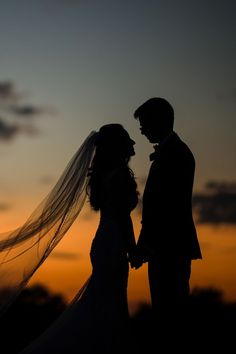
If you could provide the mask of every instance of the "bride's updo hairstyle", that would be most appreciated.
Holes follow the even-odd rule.
[[[131,178],[134,179],[133,171],[129,168],[128,163],[131,155],[130,152],[130,146],[132,141],[129,136],[127,132],[121,124],[117,124],[108,124],[101,127],[97,134],[95,141],[96,151],[88,174],[90,178],[89,181],[87,190],[92,208],[97,211],[100,209],[101,203],[101,180],[112,171],[119,168],[127,170]]]

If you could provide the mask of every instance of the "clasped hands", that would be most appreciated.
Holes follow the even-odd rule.
[[[141,251],[137,246],[132,252],[130,252],[128,256],[128,260],[131,266],[131,268],[137,269],[139,268],[147,261]]]

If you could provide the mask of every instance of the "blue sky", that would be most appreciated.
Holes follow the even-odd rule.
[[[0,203],[12,205],[16,212],[24,197],[27,212],[40,201],[55,182],[71,157],[90,131],[110,122],[122,123],[135,141],[136,155],[130,163],[138,179],[145,177],[149,167],[148,155],[152,151],[152,147],[139,132],[138,123],[132,116],[135,109],[148,98],[155,96],[165,97],[174,107],[176,116],[175,129],[189,145],[196,158],[195,190],[201,190],[208,180],[234,182],[236,178],[235,152],[236,148],[236,121],[235,117],[236,99],[236,40],[236,3],[232,0],[217,1],[189,0],[122,0],[118,1],[108,0],[0,0],[0,41],[1,45],[0,68],[0,88],[10,83],[8,108],[18,107],[17,111],[7,111],[4,99],[0,101],[0,121],[17,128],[8,140],[4,138],[4,129],[0,127],[0,155],[2,171],[0,180],[1,196]],[[29,114],[20,114],[19,107],[33,107]]]

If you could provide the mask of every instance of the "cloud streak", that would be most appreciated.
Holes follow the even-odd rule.
[[[30,104],[26,105],[19,106],[15,105],[14,105],[10,107],[10,112],[11,112],[16,115],[16,117],[29,119],[36,116],[41,114],[44,113],[43,109],[41,109]]]
[[[43,114],[52,113],[51,109],[44,107],[40,107],[30,103],[24,103],[23,101],[25,94],[17,90],[13,82],[9,81],[0,81],[0,141],[9,142],[13,140],[20,134],[26,134],[32,136],[38,135],[40,132],[35,123],[35,117],[41,117]]]
[[[80,255],[76,254],[78,253],[66,252],[56,252],[52,254],[52,256],[55,260],[55,258],[61,260],[67,260],[65,261],[70,260],[68,261],[72,260],[75,260],[80,258]]]
[[[217,224],[236,224],[236,182],[225,182],[211,181],[206,184],[205,191],[202,193],[198,193],[193,196],[193,207],[196,212],[198,217],[197,222],[202,224],[206,223]]]
[[[0,81],[0,103],[9,102],[13,102],[17,101],[20,97],[21,95],[15,91],[15,89],[14,84],[10,81]]]
[[[10,209],[10,205],[6,203],[2,202],[0,202],[0,212],[3,212],[9,209]]]
[[[200,224],[236,224],[236,182],[228,182],[210,181],[206,184],[204,192],[198,193],[193,194],[193,210],[196,215],[196,222]],[[142,195],[141,193],[135,212],[140,215],[142,212]],[[139,186],[142,190],[144,187],[146,179],[142,178],[139,182]]]
[[[20,131],[20,127],[16,124],[11,124],[5,121],[0,117],[0,140],[6,141],[10,141],[14,139],[16,135],[18,135]]]

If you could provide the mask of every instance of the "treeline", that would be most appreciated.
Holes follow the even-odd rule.
[[[150,306],[143,304],[132,319],[133,329],[135,335],[136,345],[138,349],[138,353],[146,353],[150,354],[175,352],[188,353],[196,353],[209,351],[209,353],[219,352],[220,349],[225,353],[230,353],[235,346],[236,307],[236,302],[225,302],[223,294],[220,290],[212,288],[195,288],[191,293],[188,305],[175,316],[171,315],[163,320],[153,317]]]
[[[135,354],[143,353],[147,354],[158,353],[180,350],[187,353],[204,350],[208,348],[211,353],[220,349],[227,353],[230,347],[234,347],[236,312],[236,303],[226,303],[223,299],[223,293],[216,289],[209,288],[205,289],[194,289],[191,294],[189,304],[184,311],[179,313],[178,317],[174,316],[170,316],[164,320],[159,320],[153,317],[150,306],[146,304],[140,304],[139,310],[132,316],[131,321],[133,337],[135,344]],[[2,354],[16,354],[50,325],[65,310],[67,306],[65,299],[59,294],[53,294],[45,287],[40,284],[24,289],[12,306],[7,311],[1,319],[0,329],[1,337],[1,346],[0,350]]]
[[[62,295],[51,293],[45,286],[38,284],[24,289],[15,301],[0,319],[1,346],[0,351],[3,354],[16,354],[47,328],[66,308],[66,302]]]

